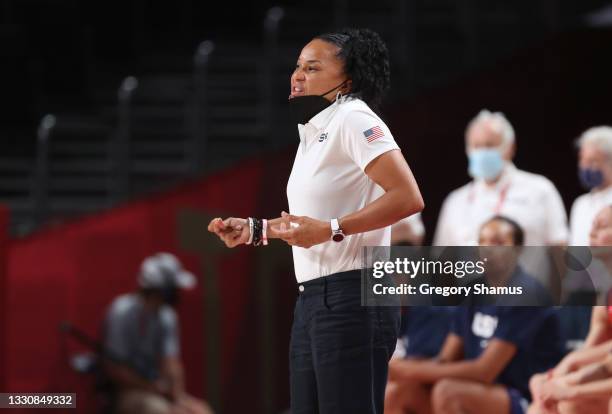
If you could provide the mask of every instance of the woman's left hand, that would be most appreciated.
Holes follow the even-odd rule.
[[[308,248],[313,246],[330,240],[331,234],[331,227],[329,222],[319,220],[304,216],[295,216],[282,212],[281,215],[284,219],[280,226],[274,230],[279,237],[290,245],[299,247]],[[289,225],[284,224],[288,221]]]

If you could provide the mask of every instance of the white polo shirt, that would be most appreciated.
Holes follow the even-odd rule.
[[[484,180],[475,180],[451,192],[443,203],[434,238],[434,245],[445,246],[477,245],[479,228],[490,218],[497,214],[505,216],[516,221],[523,229],[525,236],[525,245],[538,246],[545,246],[553,244],[567,243],[568,237],[567,215],[561,198],[553,183],[543,176],[519,170],[510,162],[505,168],[502,176],[494,186],[488,186]]]
[[[590,242],[589,237],[595,216],[605,207],[612,205],[612,186],[599,191],[592,191],[578,197],[574,202],[571,209],[570,220],[570,245],[575,246],[589,246]]]
[[[344,216],[359,210],[384,194],[384,190],[370,179],[364,171],[368,164],[383,153],[399,148],[385,123],[360,99],[343,97],[315,116],[305,125],[298,125],[300,142],[287,187],[287,196],[291,214],[327,221]],[[362,246],[389,246],[391,226],[376,230],[347,236],[342,242],[329,241],[308,248],[293,247],[295,274],[299,283],[335,273],[362,268]]]

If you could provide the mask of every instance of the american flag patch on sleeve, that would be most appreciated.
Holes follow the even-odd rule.
[[[364,135],[368,143],[369,143],[375,140],[384,136],[384,134],[380,126],[376,126],[374,127],[369,129],[363,132]]]

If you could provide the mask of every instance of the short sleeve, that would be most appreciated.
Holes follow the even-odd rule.
[[[364,171],[370,162],[379,156],[389,151],[394,150],[399,148],[387,126],[376,116],[372,113],[362,110],[354,110],[347,114],[342,124],[341,131],[341,137],[342,145],[347,155]]]
[[[581,198],[579,196],[573,203],[570,212],[570,240],[568,244],[571,246],[581,245],[581,239],[579,235],[581,234],[579,225],[580,221],[579,219],[580,215]]]
[[[162,357],[178,357],[180,348],[179,334],[178,319],[173,309],[167,307],[162,309],[160,316],[162,325],[163,338],[162,339]]]
[[[449,222],[450,207],[451,201],[453,194],[450,194],[444,201],[440,211],[435,231],[432,246],[450,246],[455,244],[452,240],[452,226]]]
[[[544,307],[532,307],[520,306],[516,307],[508,306],[499,306],[497,309],[498,323],[495,331],[493,337],[509,342],[519,347],[528,345],[533,340],[545,318],[550,312],[550,308]]]
[[[551,182],[547,182],[547,190],[546,194],[547,200],[547,215],[548,219],[547,226],[547,234],[546,236],[548,244],[563,244],[568,243],[569,235],[567,215],[563,201],[556,188]]]
[[[107,315],[105,323],[104,341],[105,349],[111,358],[123,361],[128,360],[130,352],[128,340],[127,327],[127,314],[124,312],[119,312],[112,306]]]
[[[425,228],[422,219],[420,211],[419,213],[414,214],[403,219],[410,227],[413,233],[418,236],[425,236]]]
[[[457,306],[452,312],[452,316],[450,326],[450,332],[454,334],[463,338],[465,337],[467,328],[469,326],[470,312],[470,308],[466,306]]]
[[[392,241],[396,242],[399,241],[406,241],[413,242],[421,238],[425,235],[425,228],[422,221],[420,213],[417,213],[400,220],[392,225],[392,235],[393,233]]]

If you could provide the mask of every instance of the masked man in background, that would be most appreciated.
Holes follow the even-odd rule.
[[[184,372],[179,353],[180,347],[179,343],[178,320],[175,308],[179,298],[179,290],[194,288],[196,281],[194,275],[184,270],[176,257],[168,253],[159,253],[144,259],[138,279],[139,291],[118,296],[110,306],[105,319],[104,346],[106,357],[104,361],[104,370],[117,394],[117,413],[126,414],[211,414],[212,412],[205,402],[197,399],[185,392]]]

